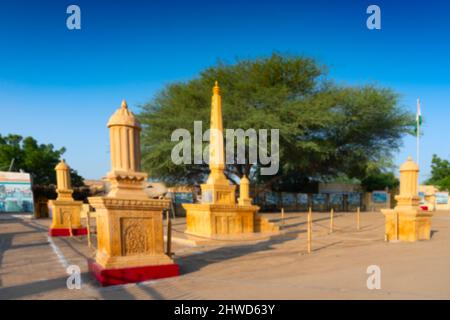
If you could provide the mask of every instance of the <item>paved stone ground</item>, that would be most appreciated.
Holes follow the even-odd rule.
[[[180,264],[182,276],[178,277],[121,286],[101,288],[87,272],[86,258],[93,256],[93,249],[88,248],[86,237],[49,239],[46,232],[51,220],[35,220],[26,215],[0,214],[0,299],[450,299],[450,212],[438,212],[433,218],[433,236],[431,241],[412,243],[384,243],[384,226],[382,213],[361,213],[361,231],[356,230],[354,213],[337,213],[335,219],[335,232],[329,233],[329,222],[327,213],[314,213],[313,244],[313,254],[306,254],[306,215],[302,213],[286,213],[281,235],[263,236],[245,241],[205,241],[195,245],[181,232],[184,228],[184,219],[178,218],[174,221],[173,246],[176,262]],[[66,284],[67,277],[66,268],[70,265],[78,265],[82,272],[82,289],[68,290]],[[368,290],[366,286],[367,277],[366,270],[369,265],[378,265],[381,269],[381,290]],[[281,225],[280,214],[267,214],[273,221]]]

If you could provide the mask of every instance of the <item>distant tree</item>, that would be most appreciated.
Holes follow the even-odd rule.
[[[176,143],[169,140],[174,129],[184,128],[190,131],[193,137],[193,121],[198,120],[203,121],[203,130],[209,129],[211,89],[215,80],[219,80],[223,101],[224,128],[261,129],[280,129],[280,171],[274,176],[260,176],[261,163],[227,165],[226,175],[236,182],[243,173],[250,174],[252,179],[268,186],[292,187],[296,182],[309,181],[345,174],[352,178],[365,178],[369,164],[380,163],[381,158],[388,158],[399,148],[403,135],[413,132],[414,115],[405,111],[399,106],[397,94],[390,90],[373,86],[339,86],[326,79],[324,68],[310,58],[273,54],[272,56],[250,60],[240,60],[233,64],[220,63],[205,70],[195,79],[182,83],[169,84],[150,101],[142,107],[139,117],[143,125],[142,145],[143,149],[143,165],[152,177],[175,183],[202,183],[208,172],[207,164],[175,165],[171,160],[171,151]]]
[[[0,170],[6,171],[13,162],[13,170],[16,171],[22,170],[31,174],[33,180],[33,184],[38,185],[48,185],[56,183],[56,176],[54,168],[57,165],[65,151],[65,148],[57,149],[51,144],[39,144],[34,138],[30,137],[23,138],[22,136],[14,134],[10,134],[6,136],[0,136]],[[72,185],[75,187],[84,185],[83,179],[75,170],[71,169],[71,173]]]
[[[390,190],[397,188],[399,185],[399,180],[394,173],[390,172],[383,172],[377,169],[377,171],[369,173],[366,177],[361,180],[361,185],[365,191],[371,192],[377,190],[383,190],[388,187]]]
[[[425,183],[437,186],[441,190],[450,191],[450,163],[448,160],[442,159],[435,154],[434,154],[432,158],[431,169],[431,175],[430,179]]]

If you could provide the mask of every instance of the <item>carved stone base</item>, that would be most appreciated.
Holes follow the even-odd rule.
[[[56,229],[70,229],[68,228],[77,229],[81,229],[82,227],[80,217],[80,213],[82,206],[82,201],[66,200],[53,200],[49,202],[52,212],[52,223],[49,230]]]
[[[259,217],[256,214],[259,209],[258,206],[249,205],[245,206],[237,205],[211,204],[182,204],[186,211],[187,225],[186,233],[191,235],[212,238],[227,236],[234,236],[240,234],[247,234],[260,231],[264,232],[267,230],[261,230],[261,225]],[[272,228],[274,224],[268,223],[272,227],[268,231],[272,232],[278,229]]]
[[[119,284],[133,283],[156,279],[178,276],[179,274],[179,266],[176,264],[150,266],[136,267],[112,269],[107,269],[103,267],[94,260],[89,258],[88,263],[89,270],[99,282],[102,286],[121,285]]]
[[[87,228],[76,228],[71,230],[68,228],[50,228],[48,234],[53,237],[63,237],[70,236],[72,231],[72,236],[80,236],[87,235]]]
[[[173,260],[165,254],[164,246],[162,212],[164,208],[168,208],[170,202],[166,200],[136,199],[129,199],[105,197],[92,197],[88,199],[90,203],[96,210],[97,222],[97,242],[96,263],[105,269],[117,269],[163,265],[173,264]]]
[[[385,232],[388,241],[397,240],[408,242],[413,242],[421,240],[430,240],[431,234],[431,221],[432,213],[422,211],[416,207],[397,207],[394,209],[382,210],[382,212],[385,216]]]
[[[72,198],[73,190],[69,189],[59,189],[57,190],[58,196],[56,200],[61,201],[74,201],[73,196]]]
[[[144,190],[147,178],[147,174],[143,172],[133,172],[121,171],[113,170],[107,174],[107,178],[111,183],[111,189],[109,193],[108,192],[108,197],[115,198],[120,198],[127,199],[131,198],[136,199],[138,198],[144,200],[148,199],[148,195],[146,194]]]

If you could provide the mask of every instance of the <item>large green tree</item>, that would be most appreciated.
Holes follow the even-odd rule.
[[[11,163],[13,171],[23,170],[23,171],[31,174],[33,180],[33,184],[38,185],[48,185],[56,183],[56,176],[54,168],[57,165],[65,151],[65,148],[57,149],[51,144],[39,144],[34,138],[30,137],[23,138],[22,136],[14,134],[10,134],[6,136],[0,135],[0,171],[9,170]],[[83,179],[75,170],[71,169],[72,186],[84,186]]]
[[[427,184],[434,185],[438,186],[440,190],[450,191],[450,163],[448,160],[442,159],[435,154],[434,154],[432,158],[431,169],[431,176],[427,183]]]
[[[389,89],[372,86],[343,86],[335,84],[327,78],[324,67],[320,66],[312,58],[275,54],[268,57],[249,60],[239,60],[233,64],[220,63],[201,72],[198,77],[189,81],[169,84],[152,99],[142,107],[139,117],[143,125],[143,135],[142,139],[144,168],[154,177],[170,182],[183,182],[196,183],[203,182],[208,171],[207,166],[198,164],[176,165],[171,160],[171,150],[178,142],[171,142],[171,134],[175,129],[184,128],[190,131],[193,137],[193,121],[203,121],[203,130],[209,129],[211,89],[215,80],[219,81],[223,103],[224,128],[261,129],[280,129],[280,169],[275,176],[260,176],[261,162],[227,165],[226,172],[228,177],[235,180],[244,173],[250,173],[252,179],[268,185],[281,185],[289,179],[288,186],[343,174],[350,177],[365,178],[368,168],[378,164],[398,150],[403,135],[412,132],[414,116],[400,108],[398,101],[398,95]]]

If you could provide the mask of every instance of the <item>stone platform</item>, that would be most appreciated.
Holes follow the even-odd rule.
[[[0,214],[0,299],[181,299],[185,300],[206,299],[441,299],[450,299],[450,252],[447,247],[450,240],[450,212],[436,212],[433,219],[431,240],[414,243],[401,242],[391,245],[385,242],[382,236],[384,229],[384,216],[380,213],[361,213],[361,231],[355,231],[355,213],[335,213],[335,233],[328,234],[328,213],[313,213],[313,254],[306,254],[306,214],[286,212],[284,226],[278,235],[261,238],[257,241],[225,241],[217,243],[211,241],[196,245],[189,242],[184,234],[185,224],[184,217],[173,220],[174,231],[172,248],[175,262],[180,265],[182,276],[103,288],[89,272],[86,259],[93,257],[94,251],[87,246],[87,240],[85,236],[69,238],[64,237],[48,238],[47,231],[50,224],[50,219],[34,220],[27,215]],[[368,265],[379,265],[382,272],[382,290],[368,290],[366,286]],[[78,265],[81,270],[82,286],[80,290],[69,290],[66,286],[67,277],[66,268],[70,265]],[[280,213],[261,214],[281,226]],[[431,267],[434,272],[423,272]]]

